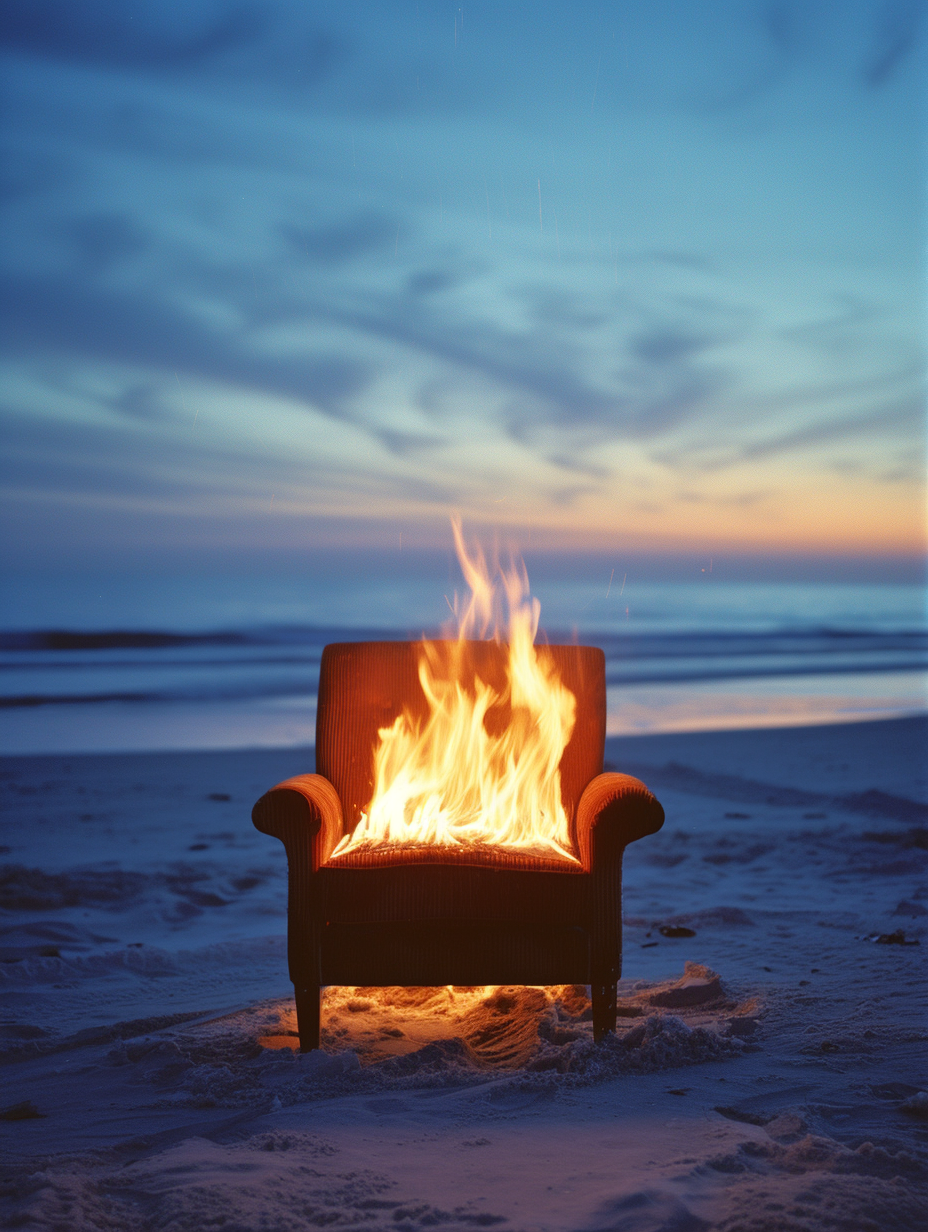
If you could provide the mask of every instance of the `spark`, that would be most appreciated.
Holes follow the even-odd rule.
[[[620,598],[624,590],[627,578],[627,571],[623,577],[622,585],[620,591]]]
[[[607,587],[606,596],[604,597],[608,598],[611,588],[612,582],[614,577],[615,569],[613,568],[610,576],[609,583]]]

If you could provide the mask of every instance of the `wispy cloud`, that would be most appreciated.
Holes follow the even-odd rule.
[[[84,279],[60,273],[53,276],[7,277],[0,282],[0,329],[6,354],[40,356],[47,353],[140,365],[163,374],[182,373],[200,378],[293,397],[337,417],[351,417],[350,404],[373,378],[373,364],[327,351],[300,358],[272,357],[250,349],[247,337],[214,328],[174,305],[137,292],[121,292],[88,286]]]
[[[198,13],[195,7],[187,10],[186,30],[178,31],[174,20],[178,14],[169,7],[168,13],[108,0],[98,0],[92,7],[75,0],[34,0],[26,6],[7,1],[3,4],[0,44],[11,50],[52,59],[106,67],[159,69],[195,66],[231,48],[249,44],[262,34],[265,22],[255,7],[215,6],[212,12]]]
[[[710,473],[737,468],[745,463],[772,459],[785,455],[803,453],[807,455],[823,446],[838,445],[863,440],[874,442],[878,445],[906,435],[915,444],[923,434],[924,420],[922,399],[912,398],[897,402],[884,402],[864,413],[840,415],[826,420],[819,420],[799,428],[781,429],[747,442],[718,441],[699,451],[688,445],[660,451],[659,459],[665,465]],[[868,465],[864,460],[859,469],[873,471],[879,468],[879,460]]]
[[[873,24],[872,43],[866,56],[863,68],[863,80],[872,87],[879,87],[888,82],[905,59],[910,56],[924,35],[926,20],[926,9],[923,0],[889,0],[878,7]]]
[[[843,418],[833,422],[817,423],[761,441],[743,446],[738,452],[738,461],[767,458],[808,447],[847,441],[862,437],[883,437],[899,428],[916,436],[923,414],[923,406],[914,400],[900,404],[889,404],[855,417]]]
[[[402,223],[382,214],[365,214],[327,226],[312,228],[283,223],[279,229],[291,253],[310,262],[332,267],[380,252],[399,241]]]

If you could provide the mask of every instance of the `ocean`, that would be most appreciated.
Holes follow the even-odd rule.
[[[0,608],[0,749],[13,754],[305,746],[313,744],[319,663],[323,646],[332,641],[408,638],[439,634],[453,596],[444,577],[177,577],[14,578]],[[928,710],[928,640],[924,588],[918,584],[825,582],[640,581],[614,576],[595,580],[543,580],[534,589],[542,605],[539,639],[600,645],[606,653],[609,734],[817,724],[899,716]]]

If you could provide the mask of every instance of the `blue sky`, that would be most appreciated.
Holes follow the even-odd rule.
[[[651,555],[912,558],[924,549],[924,93],[928,8],[917,0],[598,3],[268,3],[3,0],[4,317],[0,355],[5,559],[17,568],[258,560],[314,551],[447,544],[449,512],[460,511],[470,528],[499,527],[537,549]]]

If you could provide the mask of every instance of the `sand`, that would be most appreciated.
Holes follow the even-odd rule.
[[[268,785],[312,766],[311,750],[11,758],[0,761],[4,807],[0,882],[3,1216],[10,1227],[80,1229],[476,1228],[641,1232],[915,1229],[928,1225],[925,962],[928,939],[928,719],[834,726],[610,739],[607,761],[644,778],[666,806],[665,829],[628,850],[625,869],[625,953],[619,1031],[609,1043],[593,1045],[585,989],[409,990],[331,989],[325,997],[323,1051],[302,1056],[292,1050],[295,1027],[285,962],[286,876],[282,848],[250,827],[249,806]]]

